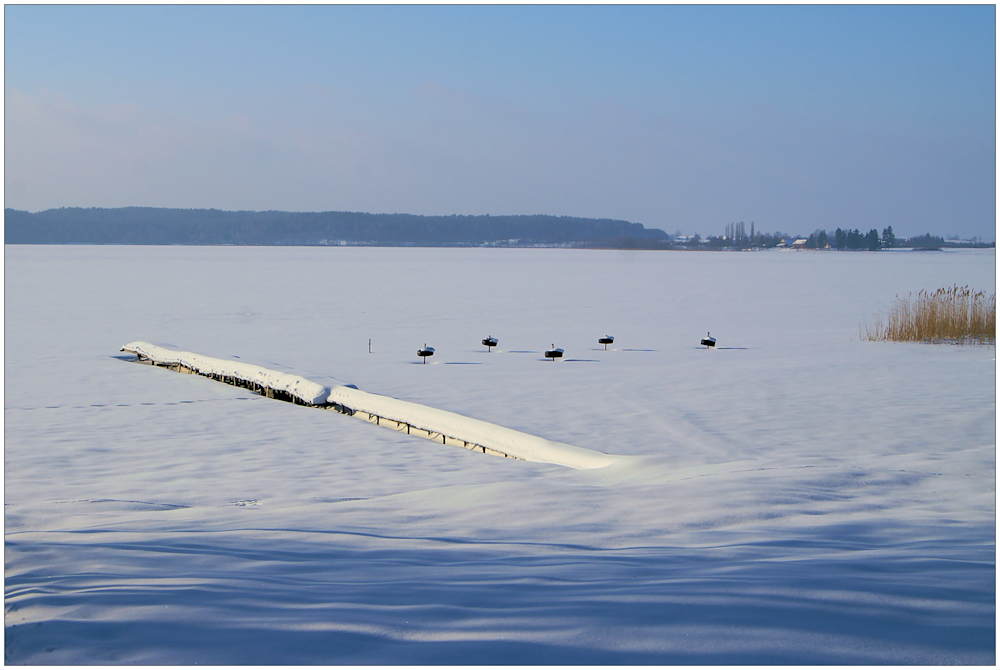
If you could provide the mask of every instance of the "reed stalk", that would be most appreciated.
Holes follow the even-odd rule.
[[[863,321],[859,328],[861,339],[873,341],[910,341],[940,343],[944,342],[962,344],[995,344],[996,293],[975,292],[967,286],[961,287],[955,286],[931,292],[925,290],[901,298],[897,295],[892,305],[875,315],[872,324]]]

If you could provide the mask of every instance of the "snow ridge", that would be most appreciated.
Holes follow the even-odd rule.
[[[577,469],[594,469],[607,466],[616,460],[614,456],[550,440],[451,412],[339,385],[330,388],[296,375],[271,370],[250,364],[213,358],[189,352],[173,350],[144,342],[126,343],[121,349],[157,365],[210,377],[216,380],[247,387],[271,397],[289,400],[304,405],[331,409],[381,425],[383,420],[396,424],[387,426],[431,439],[440,439],[443,444],[453,443],[466,448],[527,461],[556,464]]]

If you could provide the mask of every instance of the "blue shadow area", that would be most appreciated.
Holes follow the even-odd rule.
[[[700,550],[651,546],[616,550],[537,543],[484,543],[476,539],[380,536],[376,534],[301,531],[303,540],[269,539],[268,529],[227,533],[181,533],[140,541],[118,540],[118,532],[82,533],[61,542],[8,540],[6,558],[28,567],[6,577],[6,659],[8,663],[411,664],[989,664],[995,663],[995,568],[992,538],[985,529],[978,537],[930,546],[874,547],[859,528],[844,528],[839,539],[827,536]],[[17,624],[19,610],[90,613],[87,617],[61,613],[48,620]]]

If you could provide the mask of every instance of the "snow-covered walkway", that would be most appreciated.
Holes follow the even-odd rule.
[[[124,345],[119,350],[136,354],[139,360],[196,374],[263,393],[269,397],[289,400],[311,406],[330,408],[421,437],[491,454],[522,460],[560,465],[579,469],[604,468],[615,460],[613,456],[553,441],[454,413],[414,403],[365,392],[349,386],[338,385],[329,388],[299,376],[237,361],[230,361],[172,349],[135,340]]]

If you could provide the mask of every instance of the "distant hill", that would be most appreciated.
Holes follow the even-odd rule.
[[[96,208],[60,208],[35,213],[5,209],[5,243],[10,244],[127,244],[150,245],[258,245],[263,246],[352,244],[386,246],[518,246],[557,245],[626,248],[663,248],[669,246],[666,232],[626,221],[542,215],[492,216],[424,216],[404,214],[374,214],[354,212],[325,212],[311,213],[234,211],[129,207],[112,209]]]

